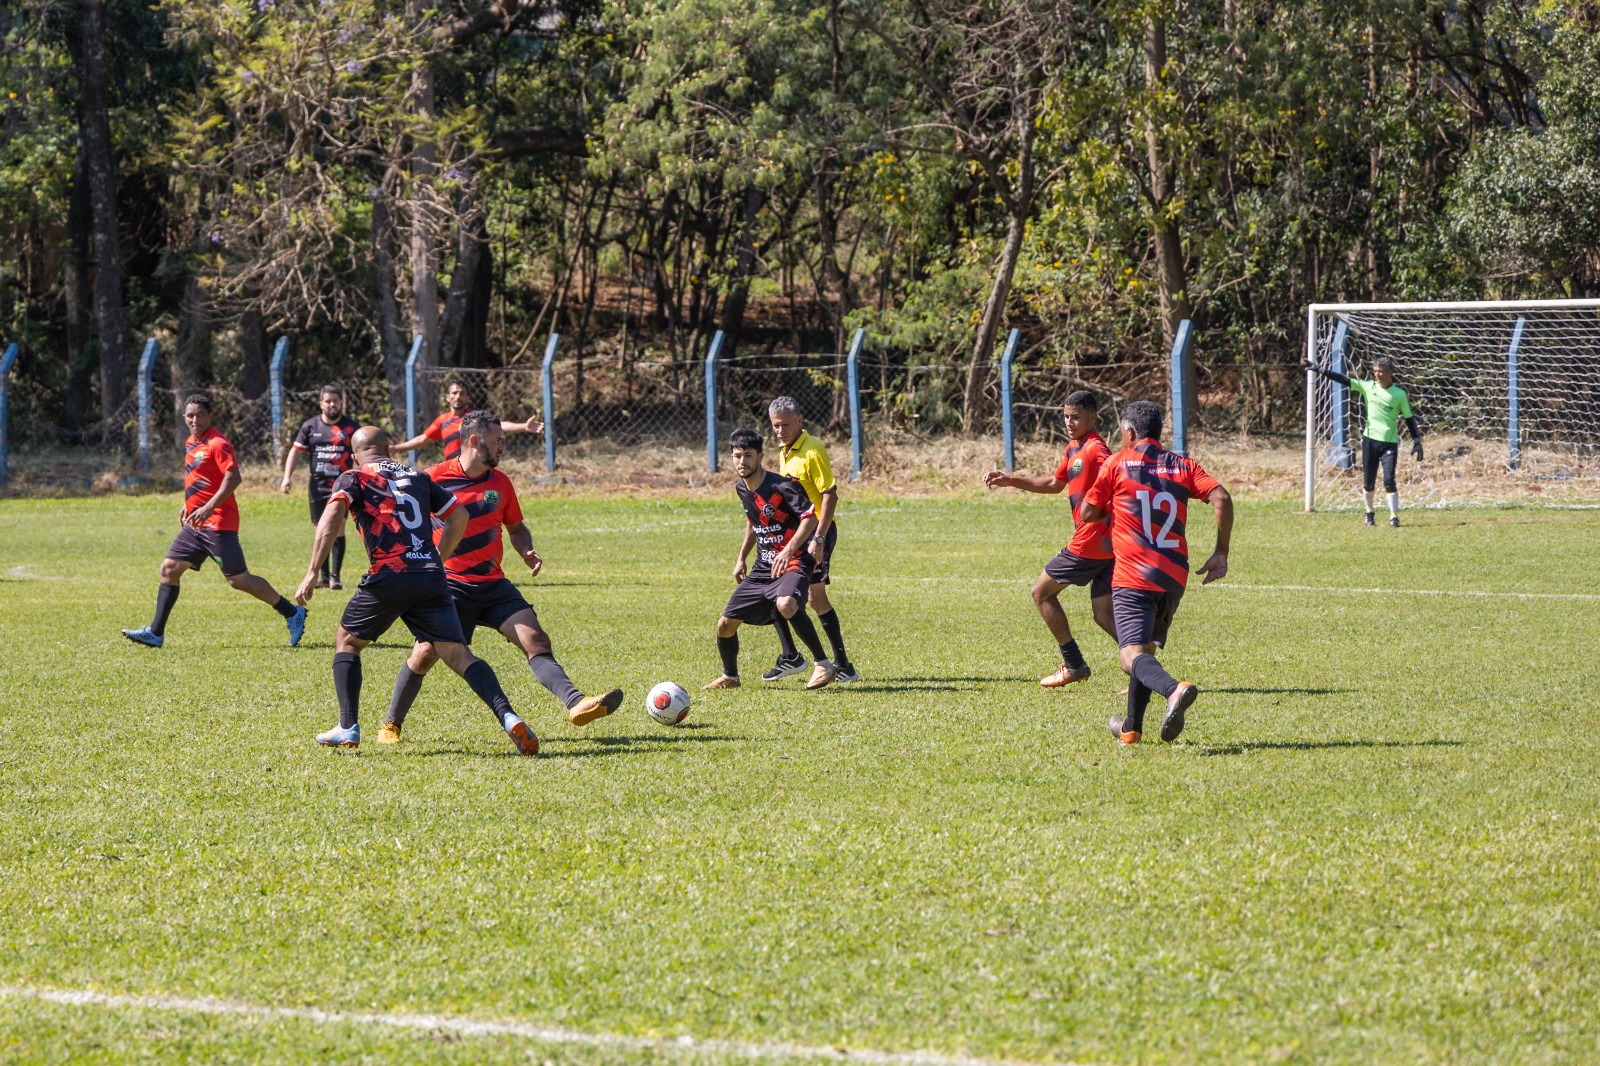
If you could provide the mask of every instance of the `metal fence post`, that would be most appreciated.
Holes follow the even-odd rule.
[[[1349,469],[1353,462],[1348,443],[1348,387],[1330,380],[1331,428],[1332,458],[1336,466],[1342,469]],[[1344,353],[1348,338],[1348,325],[1342,320],[1337,324],[1330,351],[1329,370],[1340,373],[1345,373]]]
[[[860,399],[859,360],[864,345],[865,329],[860,327],[854,334],[847,358],[847,383],[851,437],[851,481],[859,480],[861,474],[863,445],[862,434],[862,417]]]
[[[559,346],[560,334],[550,333],[541,366],[541,380],[546,462],[547,473],[552,473],[556,470],[555,408],[553,379],[553,362]]]
[[[4,356],[0,358],[0,484],[8,479],[9,444],[9,383],[11,374],[19,355],[19,347],[15,342],[5,348]]]
[[[150,466],[151,428],[153,401],[153,370],[159,347],[156,338],[149,338],[144,346],[137,370],[137,396],[139,412],[138,447],[138,470],[147,472]]]
[[[289,348],[288,337],[280,337],[275,346],[269,368],[271,430],[274,456],[279,463],[283,462],[283,375]]]
[[[1316,385],[1317,375],[1312,367],[1316,355],[1317,327],[1317,309],[1308,306],[1306,322],[1305,381],[1304,415],[1305,419],[1304,468],[1304,489],[1303,508],[1306,513],[1314,512],[1315,496],[1315,475]]]
[[[1013,328],[1010,332],[1001,359],[1001,376],[1000,380],[1004,469],[1008,473],[1015,469],[1015,437],[1012,404],[1012,363],[1020,334],[1018,329]]]
[[[707,462],[708,474],[718,473],[717,406],[716,373],[717,361],[724,338],[724,333],[719,329],[713,336],[705,361],[705,383]]]
[[[1187,455],[1187,432],[1186,405],[1192,383],[1187,380],[1186,368],[1188,351],[1192,334],[1192,320],[1186,319],[1180,322],[1171,353],[1172,450],[1180,455]]]
[[[1526,323],[1524,318],[1520,316],[1516,319],[1508,354],[1508,429],[1510,469],[1518,469],[1520,462],[1520,414],[1519,391],[1519,353],[1520,345]]]
[[[405,369],[406,378],[405,382],[407,439],[413,439],[417,434],[417,406],[415,372],[415,366],[424,347],[425,342],[422,336],[415,337],[408,356]],[[408,452],[408,465],[414,466],[417,461],[417,450],[413,449]]]

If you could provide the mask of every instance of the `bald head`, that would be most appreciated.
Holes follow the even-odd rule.
[[[374,426],[361,426],[351,438],[352,452],[358,466],[377,458],[386,457],[389,453],[390,438],[382,428]]]

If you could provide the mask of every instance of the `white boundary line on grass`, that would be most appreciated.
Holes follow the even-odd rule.
[[[272,1006],[206,998],[122,995],[83,990],[59,990],[0,985],[0,998],[15,998],[62,1005],[142,1009],[267,1020],[289,1020],[457,1034],[466,1037],[514,1037],[545,1044],[585,1046],[643,1052],[698,1054],[768,1060],[799,1059],[892,1066],[1043,1066],[1016,1060],[987,1059],[925,1051],[893,1052],[839,1047],[694,1038],[690,1036],[653,1038],[598,1033],[519,1022],[490,1021],[448,1016],[404,1013],[377,1014]]]
[[[1377,594],[1499,599],[1600,601],[1600,594],[1581,593],[1532,592],[1398,588],[1382,588],[1318,586],[1291,584],[1259,585],[1224,582],[1206,586],[1206,595],[1213,589],[1225,591],[1304,592],[1369,596]],[[921,584],[951,583],[977,585],[1000,585],[1024,587],[1031,583],[1033,577],[977,577],[965,575],[929,576],[911,579]],[[851,576],[847,581],[870,585],[875,583],[875,578]],[[1201,586],[1196,579],[1189,586],[1190,592]],[[840,589],[849,589],[846,579],[840,579]],[[898,579],[885,579],[881,581],[905,584]]]

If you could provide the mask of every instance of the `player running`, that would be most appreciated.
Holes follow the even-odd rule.
[[[769,421],[782,446],[779,475],[799,481],[816,513],[816,528],[804,550],[810,554],[814,568],[808,588],[808,601],[830,642],[840,684],[861,680],[846,653],[838,614],[829,599],[830,567],[839,529],[834,519],[839,493],[825,446],[805,431],[799,405],[792,397],[780,396],[769,404]],[[795,647],[787,618],[779,614],[772,620],[780,642],[780,655],[774,666],[762,675],[762,680],[773,681],[802,671],[809,665]]]
[[[201,568],[208,557],[215,559],[230,587],[248,593],[273,607],[286,621],[291,646],[297,646],[304,632],[307,611],[278,594],[267,580],[249,573],[239,540],[239,510],[234,494],[243,479],[232,446],[214,425],[210,398],[202,393],[187,397],[183,416],[190,433],[185,445],[185,499],[180,515],[182,526],[160,567],[156,609],[152,622],[144,628],[120,631],[128,640],[151,647],[162,647],[166,625],[181,590],[180,582],[184,572]]]
[[[1174,680],[1153,655],[1163,644],[1187,583],[1189,555],[1186,538],[1187,504],[1192,499],[1206,499],[1215,510],[1217,533],[1215,552],[1196,569],[1206,584],[1226,576],[1233,515],[1231,495],[1195,461],[1168,451],[1160,446],[1161,409],[1148,401],[1134,401],[1124,408],[1121,420],[1122,450],[1106,460],[1081,509],[1082,520],[1094,523],[1109,516],[1115,557],[1111,597],[1121,665],[1130,678],[1126,714],[1109,719],[1110,732],[1125,746],[1140,742],[1145,710],[1153,690],[1168,700],[1159,736],[1165,741],[1175,740],[1184,727],[1184,715],[1200,693],[1194,683]]]
[[[983,479],[987,489],[1010,487],[1033,493],[1058,494],[1066,489],[1075,528],[1069,543],[1044,568],[1031,589],[1032,598],[1051,635],[1056,639],[1063,663],[1059,669],[1039,681],[1043,687],[1060,687],[1089,678],[1092,672],[1075,640],[1059,598],[1065,587],[1088,585],[1094,621],[1115,639],[1111,600],[1112,554],[1109,526],[1104,522],[1084,522],[1080,508],[1088,488],[1092,486],[1110,450],[1096,430],[1098,402],[1094,393],[1083,389],[1069,394],[1063,406],[1063,420],[1069,439],[1061,464],[1050,477],[1025,477],[990,470]]]
[[[424,430],[422,434],[405,442],[391,445],[390,454],[396,457],[422,447],[429,441],[442,442],[445,461],[458,458],[461,443],[460,422],[470,408],[464,383],[458,379],[449,383],[446,390],[447,410],[436,417]],[[544,422],[531,418],[524,422],[500,422],[502,430],[507,433],[541,433],[544,428]]]
[[[1384,355],[1374,362],[1372,379],[1352,378],[1340,372],[1314,364],[1307,358],[1302,359],[1303,365],[1330,380],[1346,386],[1362,395],[1365,401],[1366,417],[1362,440],[1363,481],[1365,509],[1365,526],[1375,526],[1374,493],[1377,472],[1381,467],[1391,527],[1400,527],[1396,466],[1399,440],[1398,423],[1403,418],[1412,439],[1411,453],[1418,462],[1424,460],[1420,430],[1412,412],[1407,391],[1393,383],[1393,360]]]
[[[574,726],[583,726],[616,710],[624,695],[619,688],[588,698],[578,691],[553,655],[551,643],[528,602],[502,571],[502,527],[532,575],[539,574],[543,566],[524,521],[512,480],[496,468],[505,444],[500,421],[485,410],[467,412],[460,424],[461,449],[458,458],[433,466],[427,473],[437,486],[454,495],[467,518],[462,538],[444,564],[448,586],[468,646],[477,625],[497,630],[524,654],[536,679],[563,703]],[[439,657],[431,645],[419,643],[399,673],[385,724],[377,740],[381,743],[398,743],[405,720],[425,676]]]
[[[327,384],[322,388],[319,398],[320,413],[306,420],[299,429],[286,457],[280,491],[286,495],[290,492],[294,470],[302,452],[311,452],[309,484],[310,517],[314,527],[319,523],[336,479],[353,465],[349,441],[360,424],[343,413],[343,398],[338,388]],[[342,589],[341,572],[346,549],[346,538],[342,525],[331,550],[331,562],[324,560],[317,588]]]
[[[347,604],[336,633],[333,678],[339,706],[339,725],[316,736],[317,744],[351,748],[360,744],[358,713],[362,675],[360,651],[401,619],[422,648],[425,644],[472,688],[524,756],[538,753],[538,740],[513,710],[491,667],[469,653],[447,584],[441,554],[453,554],[468,523],[467,515],[455,498],[426,475],[388,458],[388,436],[378,427],[363,426],[353,435],[352,448],[357,466],[338,477],[315,537],[310,565],[295,595],[301,605],[310,601],[316,588],[319,569],[348,513],[354,517],[372,564]],[[444,519],[444,529],[436,548],[428,514]]]
[[[762,435],[751,429],[739,429],[730,436],[732,461],[739,480],[734,487],[748,519],[733,574],[737,586],[717,624],[717,645],[724,669],[720,677],[704,686],[704,690],[739,688],[737,631],[742,621],[757,625],[771,624],[775,617],[787,618],[815,658],[815,669],[806,689],[822,688],[838,678],[838,667],[824,657],[817,631],[805,613],[806,594],[813,572],[813,557],[803,549],[816,530],[816,517],[810,500],[798,481],[764,470]],[[747,572],[746,559],[753,544],[757,549],[755,567]]]

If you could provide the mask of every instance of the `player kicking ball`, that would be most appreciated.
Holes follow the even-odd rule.
[[[824,656],[819,636],[804,609],[814,560],[805,549],[816,528],[816,516],[809,497],[798,482],[763,469],[763,437],[752,429],[739,429],[730,436],[731,454],[738,481],[734,487],[748,519],[733,573],[737,586],[716,626],[717,644],[723,667],[722,676],[702,687],[707,690],[739,688],[741,683],[738,666],[738,628],[743,621],[756,625],[772,624],[775,614],[786,619],[815,658],[815,669],[805,688],[818,689],[832,683],[838,675],[838,668]],[[745,563],[752,545],[757,549],[755,567],[747,572]]]
[[[128,640],[150,647],[163,647],[165,626],[179,596],[183,573],[201,568],[208,557],[215,559],[230,587],[249,594],[273,607],[286,622],[291,647],[298,645],[305,628],[306,610],[289,602],[264,579],[249,572],[239,541],[239,508],[233,493],[243,480],[232,446],[213,424],[210,397],[198,393],[187,398],[183,416],[190,433],[185,446],[185,501],[180,515],[182,526],[160,567],[156,612],[148,627],[120,630]]]
[[[1215,511],[1217,534],[1215,552],[1197,569],[1206,584],[1226,576],[1233,514],[1231,495],[1195,461],[1166,450],[1160,445],[1161,409],[1149,401],[1134,401],[1124,408],[1121,420],[1122,450],[1106,460],[1082,507],[1082,518],[1090,523],[1109,517],[1115,558],[1111,598],[1122,669],[1130,676],[1126,714],[1109,719],[1110,733],[1125,746],[1141,740],[1144,714],[1152,692],[1165,696],[1167,704],[1159,735],[1164,742],[1176,739],[1184,729],[1185,715],[1200,693],[1192,682],[1174,680],[1154,656],[1162,645],[1185,590],[1188,575],[1187,504],[1192,499],[1207,500]]]
[[[336,481],[316,533],[310,565],[296,593],[297,603],[309,603],[317,585],[320,567],[348,515],[354,518],[372,565],[347,604],[335,636],[333,675],[339,707],[339,725],[315,737],[323,746],[356,747],[360,742],[358,713],[362,676],[360,652],[399,620],[404,622],[420,646],[425,644],[472,688],[523,755],[537,755],[539,741],[513,710],[491,667],[469,653],[441,560],[455,551],[469,520],[455,498],[422,473],[388,458],[389,439],[383,429],[364,425],[351,439],[356,468],[343,473]],[[436,547],[429,514],[445,521]]]
[[[453,495],[467,518],[462,538],[444,563],[448,586],[466,643],[470,645],[476,626],[496,630],[523,653],[536,679],[563,703],[574,726],[582,726],[609,714],[621,704],[623,691],[615,688],[599,696],[585,696],[574,686],[553,654],[551,642],[530,605],[502,571],[502,526],[532,576],[540,573],[543,563],[532,544],[512,480],[497,468],[506,441],[501,422],[486,410],[466,412],[460,423],[460,455],[428,469],[427,474],[438,487]],[[425,676],[439,657],[432,644],[418,643],[397,678],[387,718],[378,738],[379,743],[399,743],[401,730]]]
[[[1393,383],[1393,361],[1385,355],[1374,362],[1372,379],[1353,378],[1303,359],[1303,365],[1330,380],[1350,388],[1363,396],[1367,410],[1362,440],[1363,481],[1365,511],[1364,525],[1375,526],[1374,495],[1377,472],[1381,469],[1391,528],[1399,528],[1399,501],[1396,470],[1399,441],[1398,422],[1403,419],[1412,439],[1411,453],[1418,462],[1423,460],[1423,451],[1420,430],[1412,411],[1406,391]]]
[[[1110,452],[1096,428],[1098,402],[1093,392],[1078,390],[1068,396],[1063,407],[1063,421],[1070,440],[1060,465],[1050,477],[1025,477],[990,470],[983,479],[987,490],[1009,487],[1040,494],[1058,494],[1066,489],[1075,528],[1069,543],[1044,568],[1032,588],[1032,598],[1051,635],[1057,641],[1062,663],[1059,669],[1039,681],[1043,687],[1060,687],[1089,678],[1092,672],[1075,640],[1059,596],[1069,586],[1088,586],[1093,618],[1102,629],[1115,638],[1111,601],[1112,551],[1107,523],[1084,521],[1080,515],[1083,501]]]

